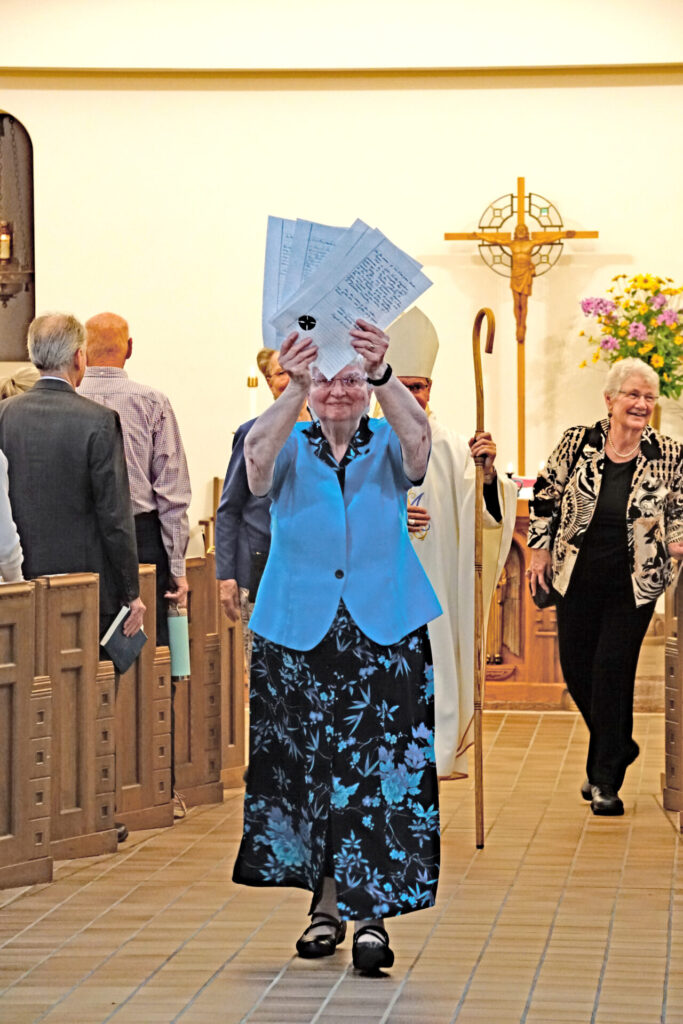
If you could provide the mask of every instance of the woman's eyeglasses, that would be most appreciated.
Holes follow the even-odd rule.
[[[651,394],[642,394],[636,391],[627,391],[619,390],[619,394],[625,395],[628,399],[635,402],[640,399],[644,400],[647,405],[655,405],[659,397]]]
[[[337,382],[345,389],[352,389],[364,385],[367,379],[357,374],[340,377],[336,377],[330,380],[323,377],[312,376],[312,386],[321,389],[331,389]]]

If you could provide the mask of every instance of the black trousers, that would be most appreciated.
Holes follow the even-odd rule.
[[[140,563],[156,565],[156,646],[168,646],[169,636],[167,618],[167,601],[163,595],[171,588],[171,581],[168,557],[163,544],[158,512],[140,513],[134,517],[138,551],[138,559]],[[175,727],[174,701],[176,685],[171,679],[171,783],[172,793],[175,789],[175,758],[174,753]]]
[[[636,608],[630,578],[625,567],[617,573],[604,574],[586,573],[572,578],[565,597],[557,596],[557,617],[560,661],[566,684],[589,729],[590,739],[586,773],[591,784],[613,786],[618,790],[622,784],[627,766],[637,757],[639,749],[632,737],[634,682],[641,645],[654,611],[655,601]]]
[[[138,552],[138,562],[156,565],[156,646],[167,646],[169,641],[167,619],[167,602],[163,595],[170,589],[170,574],[168,557],[163,544],[158,512],[140,513],[134,517]]]

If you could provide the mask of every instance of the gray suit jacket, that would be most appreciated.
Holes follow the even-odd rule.
[[[10,500],[24,554],[23,572],[26,579],[48,574],[86,571],[100,574],[100,615],[110,615],[139,594],[137,548],[119,414],[77,394],[67,382],[56,379],[41,379],[27,393],[0,402],[0,447],[8,459]]]

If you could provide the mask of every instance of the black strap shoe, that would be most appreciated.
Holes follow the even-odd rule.
[[[312,959],[332,955],[335,951],[337,946],[343,942],[346,934],[346,921],[341,921],[331,915],[325,913],[313,911],[311,923],[305,930],[296,943],[297,953],[303,958]],[[331,926],[332,930],[329,934],[323,934],[307,939],[305,936],[322,925]]]
[[[592,801],[592,787],[587,777],[586,777],[584,781],[582,782],[580,791],[583,799],[587,801]]]
[[[377,974],[380,970],[392,967],[394,963],[394,954],[389,945],[389,938],[385,928],[375,925],[366,925],[357,930],[354,934],[352,952],[353,967],[367,974]],[[358,939],[365,934],[375,937],[378,941],[358,943]]]
[[[594,815],[611,816],[619,816],[624,814],[624,807],[623,803],[614,787],[606,785],[593,785],[592,790],[591,809]]]
[[[124,823],[120,822],[115,822],[114,827],[117,833],[117,839],[118,843],[122,843],[128,838],[129,832],[127,827]]]

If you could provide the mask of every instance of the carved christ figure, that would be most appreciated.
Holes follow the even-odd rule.
[[[559,241],[565,238],[574,238],[578,232],[572,230],[549,232],[535,232],[530,236],[528,228],[525,224],[517,224],[512,238],[509,232],[469,232],[466,237],[492,245],[501,245],[511,253],[511,271],[510,286],[513,293],[514,312],[516,323],[516,340],[522,344],[525,338],[528,298],[531,293],[535,268],[532,258],[532,251],[540,245]]]

